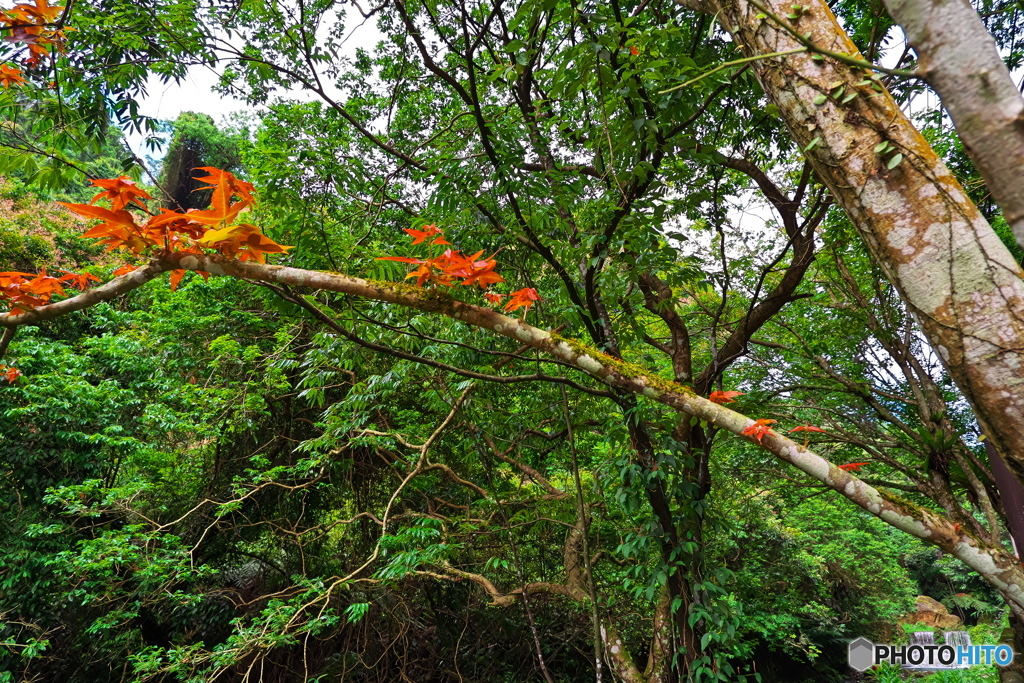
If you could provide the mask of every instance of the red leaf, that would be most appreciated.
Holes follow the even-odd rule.
[[[810,432],[815,432],[826,433],[826,431],[818,427],[810,425],[805,424],[794,428],[788,431],[790,433],[803,431]]]
[[[524,308],[524,315],[535,302],[541,300],[535,288],[524,288],[512,293],[510,301],[505,305],[504,310],[509,311],[514,311],[521,307]]]
[[[206,171],[208,175],[194,177],[198,181],[210,184],[205,187],[197,188],[197,190],[214,189],[211,201],[211,210],[206,212],[194,212],[202,217],[196,220],[213,225],[222,221],[231,221],[243,209],[253,203],[254,185],[239,179],[229,172],[213,167],[200,167],[194,170]],[[231,205],[232,196],[239,196],[242,200]]]
[[[713,391],[709,396],[710,401],[718,404],[733,403],[735,397],[744,395],[744,392],[732,391]]]
[[[113,275],[116,277],[132,272],[139,267],[127,264],[113,271]]]
[[[422,243],[428,237],[438,236],[431,242],[434,244],[445,244],[450,245],[450,243],[444,240],[443,234],[443,230],[439,229],[436,225],[425,225],[422,230],[407,228],[403,230],[414,238],[412,244],[414,245]]]
[[[47,0],[34,0],[34,5],[22,3],[15,6],[14,11],[22,13],[32,19],[34,23],[45,24],[54,22],[61,13],[64,8],[63,6],[50,6]]]
[[[12,367],[0,366],[0,374],[6,379],[8,383],[12,384],[23,374],[16,368]]]
[[[0,84],[5,88],[9,88],[11,85],[22,84],[26,82],[22,75],[21,70],[4,64],[5,65],[0,65]]]
[[[59,278],[60,281],[69,283],[81,291],[84,291],[88,285],[89,280],[99,282],[100,278],[87,273],[77,274],[66,271],[63,271],[67,274]]]
[[[89,204],[76,204],[61,202],[57,203],[84,217],[101,220],[106,223],[123,226],[127,228],[133,228],[138,229],[132,214],[123,209],[111,210]]]
[[[771,419],[758,419],[751,425],[742,430],[741,434],[749,436],[760,443],[764,435],[771,432],[771,428],[769,425],[776,423],[778,421]]]
[[[853,471],[858,471],[861,467],[871,463],[865,462],[861,462],[857,463],[850,463],[837,466],[840,469],[848,472]]]
[[[491,305],[495,305],[501,302],[504,297],[502,294],[494,292],[485,292],[483,296]]]
[[[91,180],[92,185],[106,190],[95,195],[91,201],[92,205],[100,198],[109,199],[113,210],[118,211],[133,202],[144,210],[148,209],[141,199],[153,199],[146,191],[140,188],[130,178],[123,176],[116,179],[103,179]]]
[[[181,269],[176,269],[171,271],[170,283],[170,287],[172,291],[176,290],[176,289],[187,270]]]

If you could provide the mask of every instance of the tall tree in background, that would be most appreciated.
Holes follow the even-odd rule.
[[[1021,420],[1007,419],[1019,403],[1019,267],[843,34],[826,6],[699,5],[700,19],[667,2],[586,6],[529,2],[513,7],[392,3],[374,10],[392,39],[346,63],[340,33],[319,30],[325,22],[340,21],[335,8],[279,5],[198,12],[183,34],[160,21],[153,40],[229,61],[224,85],[259,103],[275,88],[301,86],[319,96],[324,106],[277,106],[262,133],[288,143],[264,146],[267,156],[252,167],[253,179],[268,190],[264,218],[297,246],[289,269],[219,260],[206,254],[156,253],[153,263],[80,297],[3,319],[8,330],[109,300],[170,269],[232,275],[273,284],[283,300],[305,311],[332,333],[380,353],[481,381],[567,387],[611,419],[600,426],[628,456],[619,465],[624,489],[646,500],[643,543],[622,552],[655,551],[658,590],[646,670],[622,646],[615,613],[602,609],[590,566],[587,506],[580,496],[565,544],[564,582],[518,580],[518,591],[501,591],[486,575],[438,557],[421,559],[416,569],[448,581],[472,581],[500,604],[530,601],[531,592],[562,594],[593,606],[594,654],[623,679],[655,681],[725,672],[715,647],[728,647],[735,619],[719,576],[704,563],[705,515],[713,490],[712,449],[721,430],[743,435],[884,520],[961,558],[999,591],[1019,616],[1024,574],[1002,547],[993,506],[973,492],[990,528],[963,528],[970,517],[947,480],[932,478],[918,490],[937,506],[926,510],[878,490],[763,425],[722,406],[727,378],[740,367],[755,336],[794,302],[821,295],[804,283],[832,197],[845,210],[886,274],[899,289],[998,447],[1014,462]],[[371,259],[395,252],[394,233],[411,216],[429,216],[462,244],[501,249],[507,277],[541,290],[544,326],[587,341],[573,344],[529,324],[432,292],[307,270],[326,268],[401,277]],[[731,227],[728,200],[756,186],[774,210],[774,230],[753,234]],[[423,330],[417,319],[382,312],[375,299],[469,323],[512,339],[516,347],[464,339],[464,327]],[[512,376],[486,359],[495,352],[520,357],[520,345],[555,360],[547,371]],[[530,465],[509,462],[556,497],[569,495]],[[357,296],[311,300],[290,289],[303,286]],[[410,480],[428,467],[429,434],[416,462],[402,465]],[[964,456],[965,478],[983,479],[985,462]],[[470,358],[448,359],[436,345],[469,346]],[[735,56],[737,47],[747,55],[736,68],[706,72]],[[939,408],[927,399],[915,409],[921,421]],[[734,40],[708,32],[717,15]],[[774,119],[783,117],[799,149],[792,148]],[[338,441],[365,436],[364,430],[332,431]],[[391,501],[377,517],[386,538]],[[668,665],[676,651],[683,655],[676,675]],[[221,35],[239,36],[238,46],[210,37]],[[760,100],[752,72],[772,101]],[[462,410],[463,394],[442,427]],[[494,458],[515,458],[495,444]],[[543,420],[527,428],[543,433]]]
[[[211,192],[198,190],[204,185],[195,179],[194,169],[202,167],[214,167],[229,171],[236,171],[240,164],[239,140],[217,128],[209,115],[183,111],[173,123],[170,142],[161,164],[159,186],[166,196],[166,207],[181,210],[205,208],[210,202]]]

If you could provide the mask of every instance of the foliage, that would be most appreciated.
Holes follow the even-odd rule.
[[[230,172],[240,170],[240,135],[223,131],[215,125],[210,115],[184,112],[172,124],[170,141],[161,163],[160,178],[158,184],[166,208],[183,210],[204,208],[210,204],[212,192],[203,189],[200,182],[194,176],[194,169],[202,167],[213,167]]]
[[[4,357],[21,375],[0,380],[0,464],[5,532],[0,543],[1,669],[47,680],[400,680],[584,680],[594,671],[632,681],[829,680],[845,673],[845,638],[888,634],[919,593],[943,598],[969,619],[989,619],[1004,608],[999,593],[975,574],[767,459],[761,444],[781,424],[836,463],[996,547],[1002,525],[973,417],[903,308],[808,168],[745,67],[718,68],[737,48],[705,15],[696,20],[672,2],[579,4],[528,0],[495,10],[462,4],[394,3],[373,10],[385,39],[371,51],[344,48],[344,9],[332,3],[207,5],[186,2],[76,3],[67,48],[23,80],[8,72],[0,106],[11,116],[4,143],[18,150],[9,216],[0,217],[3,301],[27,311],[89,274],[106,277],[115,264],[88,247],[67,245],[71,214],[44,210],[22,183],[59,186],[72,174],[114,164],[107,114],[146,129],[132,101],[148,73],[179,77],[188,62],[229,59],[221,88],[269,108],[250,136],[221,131],[200,114],[179,118],[160,182],[177,206],[156,210],[153,189],[126,175],[91,182],[95,196],[65,196],[64,207],[100,223],[84,233],[133,260],[195,254],[356,274],[378,282],[413,279],[424,296],[485,290],[482,300],[595,347],[614,361],[758,418],[734,440],[710,425],[609,387],[574,368],[459,322],[353,297],[174,272],[171,288],[148,288],[17,334]],[[851,2],[839,8],[868,55],[877,55],[893,26],[882,10]],[[772,204],[773,217],[752,226],[734,208],[759,188]],[[941,116],[932,114],[938,150],[971,174]],[[314,103],[272,98],[297,86],[319,97]],[[1019,41],[1007,21],[1001,37],[1016,56]],[[75,271],[50,277],[44,265]]]

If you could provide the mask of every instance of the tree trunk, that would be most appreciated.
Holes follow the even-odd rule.
[[[1008,666],[999,668],[1000,683],[1024,683],[1024,658],[1022,654],[1024,650],[1024,620],[1011,611],[1009,615],[1010,635],[1004,632],[1004,636],[1001,640],[1006,644],[1011,645],[1014,651],[1014,658]]]
[[[995,202],[1001,207],[1018,243],[1024,248],[1024,184],[1019,179],[1024,164],[1024,101],[998,51],[997,45],[972,6],[964,0],[884,0],[891,15],[903,28],[919,59],[919,70],[938,94],[951,117],[967,151],[985,180]]]
[[[754,71],[822,182],[826,184],[859,231],[875,259],[908,304],[951,375],[972,406],[984,430],[1020,481],[1024,476],[1024,273],[944,164],[881,86],[873,86],[868,71],[825,57],[816,62],[809,51],[792,53],[805,47],[793,33],[807,36],[816,47],[861,58],[824,1],[809,1],[787,31],[776,19],[792,12],[792,5],[781,0],[720,0],[713,5],[687,0],[685,6],[715,13],[747,56],[776,54],[752,62]],[[890,151],[874,151],[885,141]]]

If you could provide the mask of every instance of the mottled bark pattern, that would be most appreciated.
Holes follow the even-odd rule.
[[[754,71],[816,171],[859,230],[877,262],[904,297],[953,378],[973,406],[983,427],[1019,478],[1024,479],[1024,273],[935,152],[902,113],[890,95],[863,84],[867,72],[826,58],[816,62],[808,52],[754,61]],[[799,42],[747,0],[724,0],[717,5],[719,17],[748,56],[800,49]],[[791,27],[821,48],[860,57],[824,1],[812,0]],[[762,4],[781,17],[792,11],[789,2],[767,0]],[[881,142],[889,142],[894,151],[880,154],[874,151]],[[898,152],[904,157],[891,171],[886,164]],[[852,92],[858,95],[848,102],[841,101]]]
[[[939,95],[954,123],[961,139],[1012,229],[1019,244],[1024,248],[1024,185],[1021,181],[1021,173],[1024,168],[1024,101],[999,53],[994,40],[971,5],[963,0],[885,0],[891,15],[903,28],[919,59],[919,70]]]

